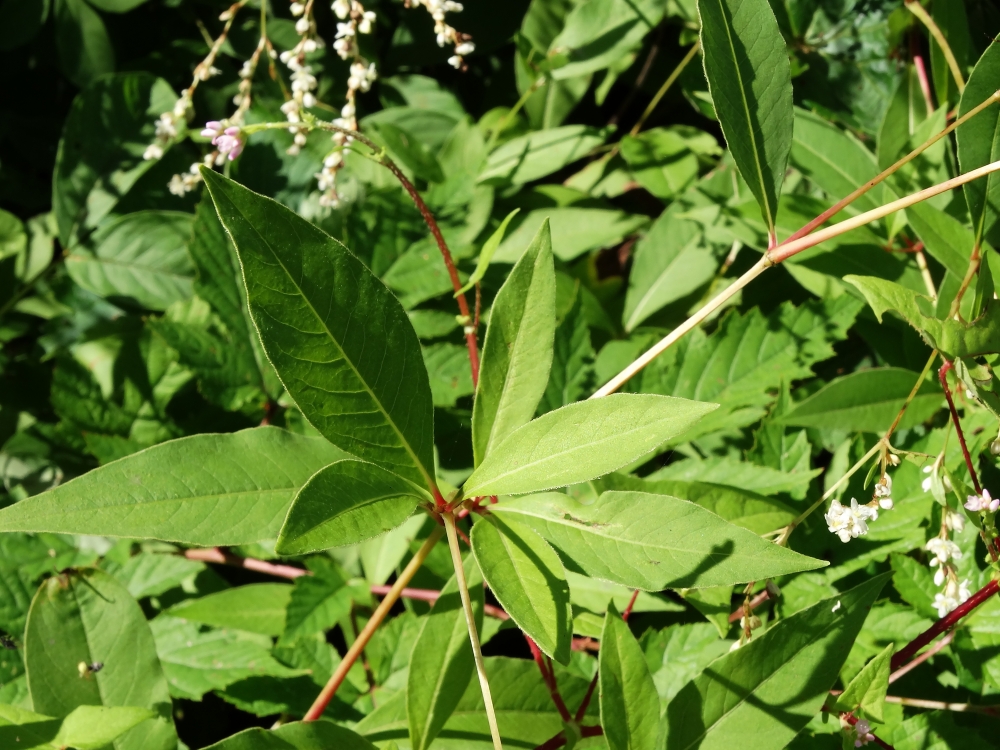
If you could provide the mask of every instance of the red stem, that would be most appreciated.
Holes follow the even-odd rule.
[[[918,79],[925,101],[928,117],[934,111],[933,98],[927,73],[923,58],[919,55],[913,55],[913,61]]]
[[[966,464],[970,474],[976,493],[981,495],[982,491],[977,474],[972,461],[951,392],[947,383],[947,373],[953,368],[953,362],[946,360],[939,370],[939,379],[944,391]]]
[[[622,614],[622,618],[624,622],[627,622],[632,611],[636,601],[639,594],[639,590],[637,588],[633,593],[629,602]]]
[[[954,639],[954,631],[951,631],[943,638],[931,647],[920,654],[907,664],[890,674],[888,682],[893,683],[948,646]]]
[[[566,705],[559,691],[554,672],[551,667],[551,661],[547,664],[539,648],[532,638],[526,634],[523,634],[535,661],[538,666],[551,697],[565,723],[571,720],[570,714]]]
[[[563,731],[556,735],[544,743],[536,747],[535,750],[554,750],[561,747],[567,743]],[[603,730],[601,726],[590,726],[588,727],[580,727],[581,736],[585,738],[603,735]]]
[[[233,554],[218,547],[206,549],[189,549],[184,551],[184,555],[187,559],[224,564],[268,574],[293,580],[304,575],[311,575],[311,571],[287,565],[275,564],[251,558],[244,558]]]
[[[894,654],[890,662],[890,671],[895,672],[908,663],[916,655],[919,650],[931,642],[939,635],[948,630],[983,603],[1000,590],[997,581],[993,580],[974,594],[966,601],[950,613],[936,622],[928,630],[921,634],[899,651]]]
[[[465,335],[471,368],[473,387],[477,387],[479,374],[479,358],[476,332],[465,295],[460,292],[462,285],[453,258],[433,215],[415,187],[392,161],[385,160],[385,165],[396,177],[413,200],[430,230],[440,250],[455,292],[460,313],[467,322],[465,326]]]
[[[574,718],[576,722],[582,721],[588,708],[598,681],[598,675],[595,674],[582,701]]]

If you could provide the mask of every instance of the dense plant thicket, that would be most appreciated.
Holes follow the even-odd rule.
[[[985,0],[419,0],[0,0],[0,202],[0,748],[295,750],[550,748],[653,750],[892,747],[902,750],[994,748],[1000,722],[1000,377],[1000,255],[1000,8]]]

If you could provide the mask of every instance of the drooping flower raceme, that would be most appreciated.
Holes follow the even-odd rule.
[[[934,556],[929,565],[933,568],[937,568],[934,578],[935,585],[940,586],[954,569],[949,563],[960,559],[964,556],[957,544],[947,538],[935,537],[927,542],[924,548]]]
[[[939,618],[943,618],[949,613],[953,611],[961,604],[969,599],[971,595],[968,580],[964,580],[959,583],[955,577],[950,577],[944,591],[936,594],[933,604],[937,611]]]
[[[876,509],[867,505],[860,505],[853,497],[849,506],[842,505],[838,500],[834,500],[829,510],[824,516],[830,532],[838,535],[842,542],[847,543],[850,539],[866,535],[868,531],[868,521],[877,519],[878,513]]]

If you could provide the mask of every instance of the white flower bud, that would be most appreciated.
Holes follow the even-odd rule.
[[[293,16],[299,16],[303,14],[305,9],[304,3],[297,2],[293,2],[290,6],[290,11]]]
[[[455,47],[455,53],[462,56],[467,55],[473,53],[475,49],[475,45],[471,42],[463,42]]]
[[[309,30],[310,26],[309,20],[304,17],[298,20],[295,25],[295,29],[298,34],[302,35],[306,34]]]

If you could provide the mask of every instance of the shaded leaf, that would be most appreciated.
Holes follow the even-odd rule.
[[[225,628],[231,628],[264,635],[277,636],[285,629],[286,611],[292,595],[293,586],[288,584],[262,583],[246,585],[221,591],[198,598],[186,600],[168,610],[167,614],[185,620]]]

